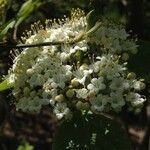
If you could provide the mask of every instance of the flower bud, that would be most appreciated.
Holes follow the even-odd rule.
[[[28,96],[30,92],[30,89],[27,87],[26,86],[23,90],[23,94],[26,96]]]
[[[95,91],[91,91],[88,93],[88,97],[91,98],[95,97],[96,93]]]
[[[28,75],[33,75],[34,71],[31,67],[29,70],[28,68],[26,72],[27,74]]]
[[[88,69],[88,65],[85,63],[81,65],[79,69],[81,70],[85,70]]]
[[[136,78],[136,74],[134,72],[130,72],[127,76],[127,79],[132,79]]]
[[[105,75],[103,71],[100,71],[98,74],[99,78],[100,77]]]
[[[60,102],[64,101],[64,97],[61,93],[60,95],[57,95],[54,99],[55,101]]]
[[[90,106],[88,102],[84,102],[86,103],[83,103],[82,109],[87,110],[89,110]]]
[[[76,104],[76,107],[78,110],[82,110],[83,108],[83,102],[82,101],[78,101]]]
[[[76,78],[75,78],[71,80],[71,83],[72,87],[78,87],[79,85],[79,83]]]
[[[75,91],[73,89],[69,89],[66,93],[66,95],[68,98],[72,98],[75,94]]]

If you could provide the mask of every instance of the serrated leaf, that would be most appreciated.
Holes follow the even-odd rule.
[[[7,79],[6,79],[0,83],[0,91],[3,91],[9,89],[10,87],[8,84]]]
[[[127,136],[125,132],[118,123],[102,116],[94,115],[96,116],[91,115],[86,118],[79,116],[74,117],[72,121],[66,122],[63,123],[59,128],[53,143],[53,150],[101,150],[132,150],[131,143]]]

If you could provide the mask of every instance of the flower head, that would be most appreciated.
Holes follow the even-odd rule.
[[[108,27],[103,25],[93,34],[86,36],[75,43],[69,44],[68,42],[83,34],[85,31],[87,23],[83,11],[78,9],[76,10],[72,11],[70,20],[69,18],[64,19],[58,23],[50,21],[46,21],[46,28],[41,28],[35,33],[35,29],[39,24],[32,25],[33,34],[25,40],[25,44],[34,44],[44,42],[63,42],[63,44],[31,48],[31,47],[26,48],[18,55],[14,59],[12,68],[9,71],[8,83],[14,87],[12,93],[16,99],[16,105],[17,109],[21,109],[24,111],[40,111],[43,105],[47,105],[49,104],[53,107],[53,111],[58,119],[69,118],[72,116],[74,109],[96,112],[97,113],[113,111],[117,112],[122,110],[122,109],[126,104],[129,108],[133,107],[137,110],[139,110],[145,100],[140,94],[136,93],[145,87],[142,81],[135,78],[129,78],[128,70],[125,63],[120,59],[122,58],[118,54],[122,51],[133,51],[136,47],[132,41],[128,40],[128,35],[123,28]],[[93,39],[96,44],[101,44],[102,46],[92,51],[92,49],[88,43],[93,43]]]

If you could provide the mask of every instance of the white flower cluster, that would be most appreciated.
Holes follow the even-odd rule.
[[[42,106],[50,104],[53,108],[53,110],[58,119],[66,118],[70,118],[75,110],[84,110],[91,111],[95,113],[108,112],[113,111],[118,112],[126,105],[130,109],[139,112],[145,100],[146,99],[137,92],[144,88],[144,84],[141,80],[137,80],[134,73],[127,73],[126,63],[120,62],[120,57],[115,53],[116,48],[114,43],[114,48],[111,44],[109,49],[114,49],[113,53],[109,51],[101,53],[98,51],[91,51],[89,44],[90,40],[88,38],[71,45],[67,44],[30,48],[25,48],[19,55],[15,57],[12,68],[9,71],[8,83],[14,87],[13,94],[16,99],[16,108],[27,112],[40,111]],[[74,38],[84,32],[87,24],[84,14],[81,10],[74,10],[71,15],[71,19],[66,18],[59,23],[48,21],[45,29],[41,28],[37,25],[33,26],[33,34],[25,42],[25,44],[30,44],[42,42],[46,42],[67,41]],[[127,36],[128,36],[124,30],[107,28],[107,38],[112,40],[115,44],[115,38],[127,41],[126,40]],[[105,34],[106,28],[100,28],[96,34],[91,40],[95,39],[96,43],[106,38]],[[102,43],[104,48],[108,48],[109,40],[105,43]],[[132,50],[134,43],[132,43],[128,48],[128,50]],[[121,45],[120,50],[123,49]]]
[[[93,32],[89,37],[89,41],[97,44],[103,47],[101,50],[106,52],[107,50],[109,53],[116,54],[122,54],[122,59],[126,61],[129,57],[128,53],[132,54],[136,54],[137,52],[137,47],[138,47],[134,41],[134,40],[129,39],[129,34],[127,34],[124,28],[120,25],[113,25],[109,23],[108,24],[107,21],[103,23],[102,22],[98,30],[95,31],[97,32]]]

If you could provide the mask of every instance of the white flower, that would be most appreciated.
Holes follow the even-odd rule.
[[[76,94],[77,93],[76,95],[78,99],[79,98],[86,99],[88,95],[88,90],[85,88],[80,89],[76,90]]]
[[[8,78],[8,84],[13,85],[14,84],[16,79],[17,79],[15,74],[10,74],[10,76]]]
[[[59,120],[68,115],[70,112],[69,108],[67,107],[66,103],[57,103],[54,109],[54,114],[55,112],[56,116]]]
[[[98,77],[100,78],[94,78],[90,81],[92,82],[87,86],[87,89],[91,91],[95,91],[97,93],[100,91],[98,90],[103,90],[107,87],[106,86],[103,81],[104,81],[104,78],[102,77]]]
[[[126,101],[130,102],[133,107],[140,107],[142,104],[143,106],[143,104],[146,100],[146,98],[141,96],[140,94],[131,92],[127,94],[129,95],[126,96]]]
[[[98,111],[96,112],[101,112],[105,110],[106,108],[106,106],[110,100],[110,97],[106,95],[98,94],[100,95],[98,95],[94,98],[90,100],[91,105],[91,109],[93,112]]]
[[[73,74],[79,83],[83,84],[84,85],[86,80],[89,75],[90,77],[90,73],[91,75],[93,71],[92,69],[86,70],[84,70],[80,69],[82,70],[77,70],[73,72]]]
[[[144,89],[145,88],[145,84],[143,82],[139,81],[135,81],[133,84],[134,89],[138,90],[139,91]]]
[[[114,58],[116,57],[111,54],[105,55],[107,54],[104,54],[100,57],[101,56],[97,57],[96,57],[98,61],[97,61],[93,64],[94,72],[97,72],[95,73],[99,72],[98,75],[101,76],[106,76],[108,80],[112,80],[115,77],[119,77],[124,73],[125,69],[126,71],[125,64],[121,65],[118,63],[118,59],[120,58]]]
[[[110,95],[111,100],[110,101],[111,107],[115,110],[121,110],[121,108],[125,105],[125,101],[123,97],[122,92],[121,94],[118,90],[117,92],[111,92]]]

